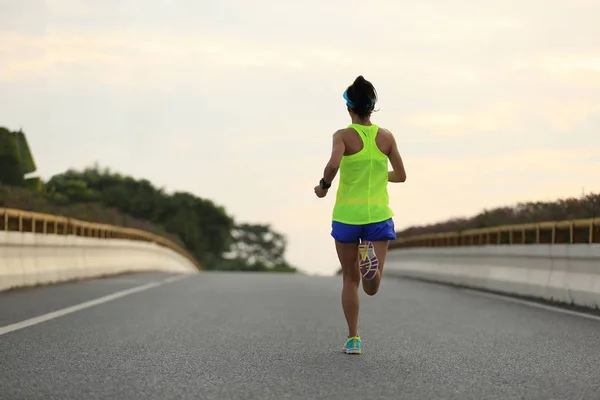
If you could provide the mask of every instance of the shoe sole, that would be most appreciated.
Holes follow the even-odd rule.
[[[378,267],[378,259],[374,251],[374,247],[372,242],[368,242],[367,244],[359,244],[359,251],[360,259],[359,264],[361,275],[365,280],[370,280],[374,279],[377,273]],[[373,255],[372,257],[369,255],[370,251]]]

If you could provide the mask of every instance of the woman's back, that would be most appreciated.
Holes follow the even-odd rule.
[[[342,133],[345,149],[340,165],[340,180],[333,212],[333,221],[349,224],[369,224],[383,221],[392,217],[393,213],[389,206],[389,198],[387,190],[388,178],[388,154],[390,145],[384,130],[373,124],[369,125],[352,124]]]

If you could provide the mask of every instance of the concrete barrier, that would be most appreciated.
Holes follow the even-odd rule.
[[[172,249],[151,242],[122,239],[113,239],[86,237],[71,235],[60,235],[20,232],[0,231],[0,291],[12,288],[61,282],[129,272],[152,271],[163,271],[181,273],[198,273],[198,268],[190,260]]]
[[[441,247],[420,247],[393,249],[388,254],[385,269],[386,274],[423,279],[436,282],[453,284],[504,293],[567,303],[585,307],[600,308],[600,244],[532,244],[522,245],[496,245]]]

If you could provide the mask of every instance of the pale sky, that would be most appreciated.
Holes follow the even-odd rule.
[[[169,190],[185,190],[225,206],[238,221],[267,222],[289,237],[288,260],[308,273],[331,274],[339,268],[330,232],[330,220],[337,180],[326,199],[318,199],[313,192],[330,153],[332,133],[350,123],[341,94],[359,73],[376,85],[380,99],[372,121],[394,132],[409,175],[406,183],[388,186],[397,229],[478,213],[481,209],[531,200],[550,200],[600,189],[600,0],[511,0],[359,1],[201,0],[0,0],[0,126],[25,131],[43,179],[71,168],[82,169],[96,162],[119,172],[146,179]]]

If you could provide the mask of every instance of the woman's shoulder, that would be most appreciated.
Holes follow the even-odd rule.
[[[349,134],[352,134],[358,132],[351,126],[346,126],[348,127],[341,128],[337,130],[334,134],[334,136],[345,136]]]

